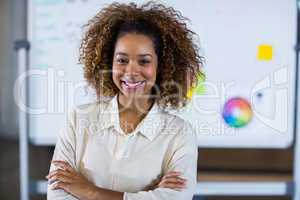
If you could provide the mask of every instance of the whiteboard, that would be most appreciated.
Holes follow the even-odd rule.
[[[184,109],[174,113],[191,122],[197,133],[199,147],[226,148],[286,148],[290,146],[294,137],[294,123],[296,63],[296,54],[295,50],[297,31],[297,7],[296,0],[254,0],[250,1],[238,0],[200,0],[187,2],[178,0],[161,2],[174,7],[190,20],[189,27],[200,36],[198,40],[202,48],[201,53],[206,59],[204,69],[206,76],[206,80],[203,84],[204,92],[200,94],[194,93],[190,104]],[[95,93],[90,89],[86,94],[84,88],[86,84],[83,78],[82,66],[78,64],[78,51],[82,32],[81,27],[103,7],[113,1],[83,0],[28,0],[28,39],[31,44],[29,59],[31,75],[29,77],[29,107],[34,108],[28,116],[29,122],[29,133],[31,142],[41,145],[50,145],[55,144],[59,129],[63,127],[66,115],[74,105],[95,101]],[[250,106],[251,118],[241,127],[234,127],[225,120],[224,115],[225,104],[236,98],[240,98]],[[240,111],[235,109],[231,114],[240,115]],[[139,3],[146,1],[135,1]]]

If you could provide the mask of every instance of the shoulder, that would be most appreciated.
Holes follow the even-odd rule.
[[[163,120],[163,133],[174,135],[174,138],[172,139],[180,139],[197,141],[197,138],[196,131],[190,122],[183,118],[178,115],[171,112],[165,111],[160,112],[161,115]]]
[[[100,100],[88,103],[75,106],[69,111],[68,116],[68,120],[74,123],[74,125],[79,124],[77,123],[82,123],[85,121],[95,121],[99,120],[99,116],[109,110],[110,103],[109,105],[110,99],[106,99],[104,100]]]

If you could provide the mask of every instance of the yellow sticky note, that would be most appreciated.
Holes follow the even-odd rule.
[[[270,45],[259,45],[258,48],[257,59],[261,61],[268,61],[272,60],[273,56],[273,47]]]

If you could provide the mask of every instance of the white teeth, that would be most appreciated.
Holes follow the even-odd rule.
[[[126,82],[125,82],[128,86],[133,87],[137,86],[138,85],[142,83],[140,82],[132,83]]]
[[[123,81],[124,84],[129,88],[136,88],[143,84],[145,82],[143,81],[135,82],[131,82]]]

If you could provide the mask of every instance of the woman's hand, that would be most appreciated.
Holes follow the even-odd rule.
[[[144,191],[153,190],[157,188],[168,188],[173,189],[179,191],[184,188],[186,187],[186,179],[180,177],[181,173],[176,171],[172,171],[167,173],[163,177],[155,179],[151,184],[144,189]]]
[[[81,174],[75,171],[67,162],[63,161],[52,161],[52,163],[56,166],[58,166],[58,169],[54,170],[47,175],[46,177],[52,183],[50,187],[52,190],[61,189],[71,194],[81,200],[88,200],[93,199],[97,192],[97,187],[90,182]]]

